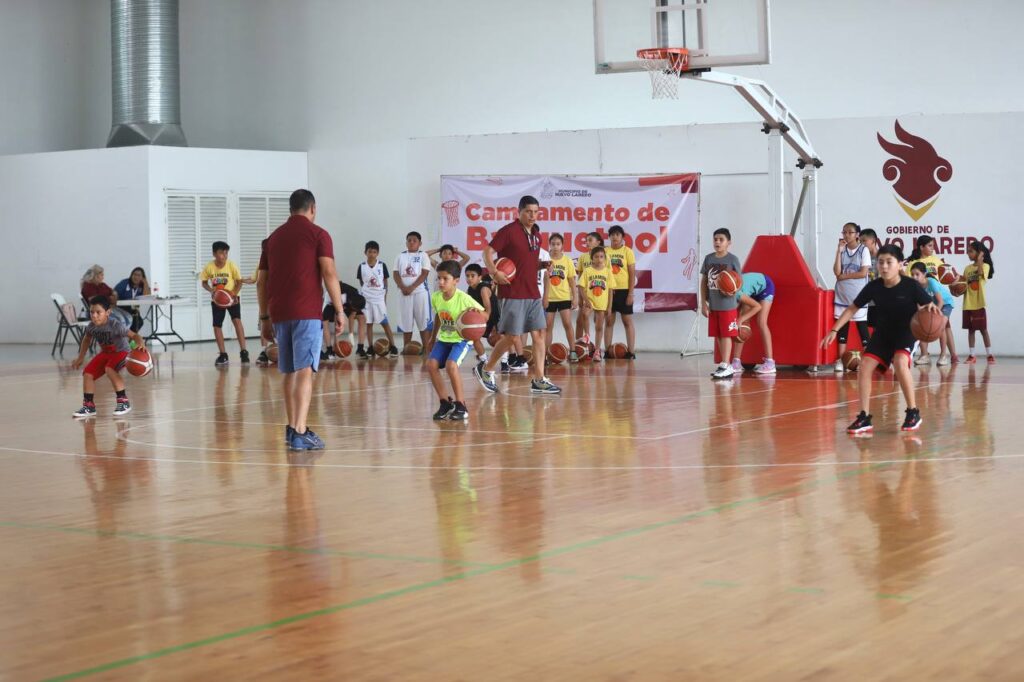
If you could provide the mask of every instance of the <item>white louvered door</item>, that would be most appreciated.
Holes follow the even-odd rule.
[[[178,295],[184,300],[174,308],[175,326],[186,340],[212,339],[212,316],[208,293],[202,287],[198,277],[206,263],[212,260],[212,243],[225,240],[230,246],[229,258],[237,263],[243,278],[254,277],[260,257],[262,241],[288,218],[288,193],[245,194],[241,195],[175,191],[167,190],[166,198],[169,274],[170,286],[165,295]],[[255,285],[243,285],[241,297],[243,323],[248,337],[258,336],[258,304]],[[225,335],[230,339],[234,337],[229,320],[225,320]]]

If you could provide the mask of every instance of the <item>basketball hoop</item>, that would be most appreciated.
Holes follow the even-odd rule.
[[[460,221],[458,212],[459,202],[458,200],[449,200],[442,203],[441,205],[445,212],[446,220],[448,227],[454,227],[458,225]]]
[[[683,72],[687,71],[689,67],[689,51],[685,48],[649,48],[638,50],[636,54],[643,64],[651,79],[652,91],[652,99],[678,99],[678,81]]]

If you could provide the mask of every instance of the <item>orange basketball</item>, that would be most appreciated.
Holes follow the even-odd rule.
[[[279,355],[279,351],[278,347],[276,343],[272,343],[267,346],[266,351],[267,357],[270,362],[276,364],[278,360]]]
[[[373,350],[376,355],[383,357],[387,355],[390,349],[390,344],[386,338],[382,338],[376,340],[373,345]]]
[[[574,352],[576,353],[578,362],[582,362],[589,361],[590,359],[588,346],[582,342],[576,342],[574,346]]]
[[[483,337],[487,324],[487,316],[484,312],[474,309],[468,309],[461,314],[455,324],[456,329],[462,338],[471,341],[479,340]]]
[[[959,279],[959,275],[952,266],[944,264],[938,268],[937,277],[940,282],[945,285],[951,285]]]
[[[566,345],[561,343],[553,343],[547,352],[547,356],[550,361],[556,364],[561,364],[568,358],[568,349]]]
[[[742,285],[742,277],[738,272],[727,270],[719,273],[717,279],[718,290],[725,296],[734,296]]]
[[[861,355],[860,351],[848,350],[842,355],[842,364],[847,371],[855,371],[859,366],[861,359]]]
[[[517,270],[515,264],[508,258],[503,257],[498,259],[495,264],[496,269],[505,274],[510,283],[515,279]]]
[[[130,351],[126,360],[126,368],[129,374],[138,377],[142,377],[147,375],[152,371],[153,367],[152,358],[147,349],[141,347]]]
[[[421,355],[423,350],[422,345],[419,341],[413,340],[404,346],[402,351],[403,355],[416,356]]]
[[[954,296],[958,297],[964,295],[966,291],[967,287],[967,283],[962,280],[959,280],[950,285],[949,286],[950,293]]]
[[[220,288],[216,288],[211,295],[213,304],[221,308],[230,308],[235,302],[234,297],[226,289]]]
[[[628,346],[621,342],[617,342],[612,345],[611,350],[611,354],[612,358],[617,359],[624,359],[628,353]]]
[[[750,326],[744,323],[739,325],[738,334],[738,341],[742,343],[747,341],[750,337],[752,333],[752,330]]]
[[[534,359],[534,354],[532,346],[524,348],[522,356],[525,360],[527,364],[532,364]]]
[[[931,309],[925,308],[920,310],[912,317],[910,328],[914,337],[923,342],[933,342],[938,340],[943,333],[946,327],[946,319],[942,312],[936,309]]]
[[[353,350],[351,342],[346,339],[338,340],[334,345],[334,351],[337,356],[341,358],[345,358],[350,356]]]

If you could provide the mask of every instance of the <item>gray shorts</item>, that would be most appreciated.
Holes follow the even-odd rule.
[[[547,330],[546,318],[541,299],[500,299],[500,315],[497,328],[501,334],[510,335],[519,335],[538,330]]]

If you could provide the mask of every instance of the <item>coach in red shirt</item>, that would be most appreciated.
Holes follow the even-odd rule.
[[[527,333],[531,334],[534,356],[531,386],[531,393],[558,394],[562,391],[544,376],[546,318],[535,276],[539,269],[540,229],[536,222],[539,206],[537,199],[528,195],[521,198],[518,206],[519,218],[499,230],[484,251],[484,260],[492,278],[499,286],[500,313],[498,330],[502,335],[486,363],[480,361],[473,371],[481,385],[488,391],[497,392],[493,369],[504,353],[510,348],[515,337]],[[507,276],[496,268],[495,257],[508,259],[515,264],[516,276],[510,281]]]
[[[257,287],[262,337],[278,343],[278,367],[284,378],[285,399],[288,422],[285,441],[292,450],[324,449],[324,443],[306,424],[312,392],[313,374],[318,369],[322,340],[321,314],[322,292],[325,285],[336,311],[342,309],[340,285],[336,270],[332,240],[329,234],[313,222],[316,216],[315,198],[309,190],[299,189],[292,193],[290,200],[290,218],[264,240],[257,278]],[[345,317],[339,314],[336,318],[336,330],[339,334],[344,330]]]

